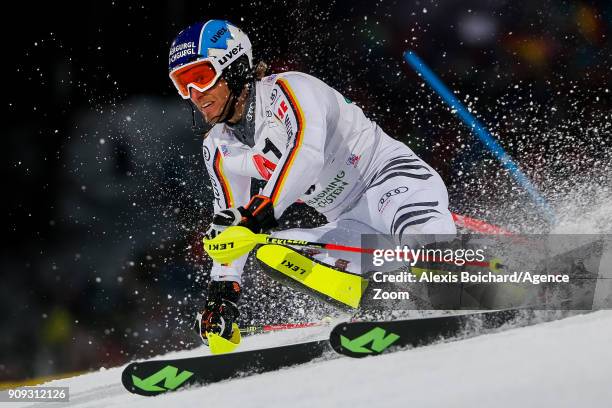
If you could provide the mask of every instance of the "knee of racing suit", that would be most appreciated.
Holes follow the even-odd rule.
[[[229,264],[220,264],[214,261],[211,271],[211,280],[216,281],[234,281],[242,284],[241,278],[244,266],[248,257],[248,254],[243,256]]]

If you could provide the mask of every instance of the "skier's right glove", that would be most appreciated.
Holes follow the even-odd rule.
[[[242,221],[242,216],[238,209],[234,208],[227,208],[229,209],[222,210],[214,214],[212,221],[208,229],[205,234],[206,239],[213,239],[228,227],[237,225]]]
[[[241,290],[239,283],[231,281],[211,281],[208,290],[208,297],[205,309],[197,314],[195,327],[204,344],[208,345],[207,333],[216,333],[228,340],[232,335],[232,325],[240,315],[237,306],[237,302],[240,296]]]

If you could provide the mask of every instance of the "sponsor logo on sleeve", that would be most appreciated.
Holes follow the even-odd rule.
[[[286,115],[285,118],[284,123],[286,128],[286,132],[288,137],[287,139],[286,148],[288,148],[290,144],[293,139],[294,134],[294,130],[292,122],[289,115]]]
[[[210,152],[207,146],[204,146],[203,149],[204,157],[207,162],[210,160],[211,156]]]
[[[266,108],[265,113],[266,117],[266,121],[268,128],[273,128],[278,126],[279,125],[277,120],[274,119],[274,115],[272,111],[270,108]]]
[[[213,192],[213,196],[216,203],[218,207],[223,208],[221,201],[220,187],[213,176],[210,176],[211,184]]]
[[[378,203],[378,210],[381,214],[385,209],[388,205],[391,198],[392,197],[396,195],[408,192],[409,188],[405,186],[401,186],[391,190],[384,194],[380,199]]]
[[[345,164],[350,165],[356,168],[360,160],[360,155],[351,154],[347,160]]]
[[[224,158],[230,155],[230,152],[227,146],[228,145],[221,145],[220,148],[221,152]]]
[[[278,96],[278,90],[277,88],[273,88],[270,97],[270,104],[274,104]]]
[[[276,78],[276,74],[271,74],[271,75],[265,78],[264,81],[264,82],[269,83],[274,83]]]
[[[283,98],[280,103],[277,110],[277,115],[281,120],[285,118],[285,115],[288,110],[288,107],[286,102]]]

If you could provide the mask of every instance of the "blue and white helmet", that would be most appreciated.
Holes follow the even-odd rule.
[[[182,68],[200,61],[208,61],[214,70],[215,75],[214,82],[236,61],[245,55],[248,62],[248,69],[252,69],[253,65],[252,48],[251,43],[247,35],[239,28],[227,21],[221,20],[210,20],[191,25],[180,32],[171,45],[169,56],[169,70],[171,78],[179,90],[180,94],[185,98],[173,74],[178,72]],[[186,84],[187,89],[191,87],[204,91],[201,87],[193,84]]]

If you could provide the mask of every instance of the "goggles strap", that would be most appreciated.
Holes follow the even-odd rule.
[[[250,95],[254,95],[254,84],[246,83],[238,92],[234,89],[230,88],[230,97],[226,103],[223,112],[227,109],[229,102],[229,110],[224,115],[222,114],[221,119],[217,122],[220,123],[225,122],[233,116],[235,112],[237,103],[242,91],[246,88],[249,94]],[[248,96],[245,102],[245,109],[248,109]],[[232,127],[236,124],[231,124]],[[246,114],[243,112],[243,116]],[[240,122],[240,117],[238,122]]]
[[[234,92],[230,90],[230,95],[225,104],[221,113],[220,118],[217,122],[218,123],[223,123],[227,121],[228,119],[232,117],[235,111],[235,107],[237,100],[237,98]]]

